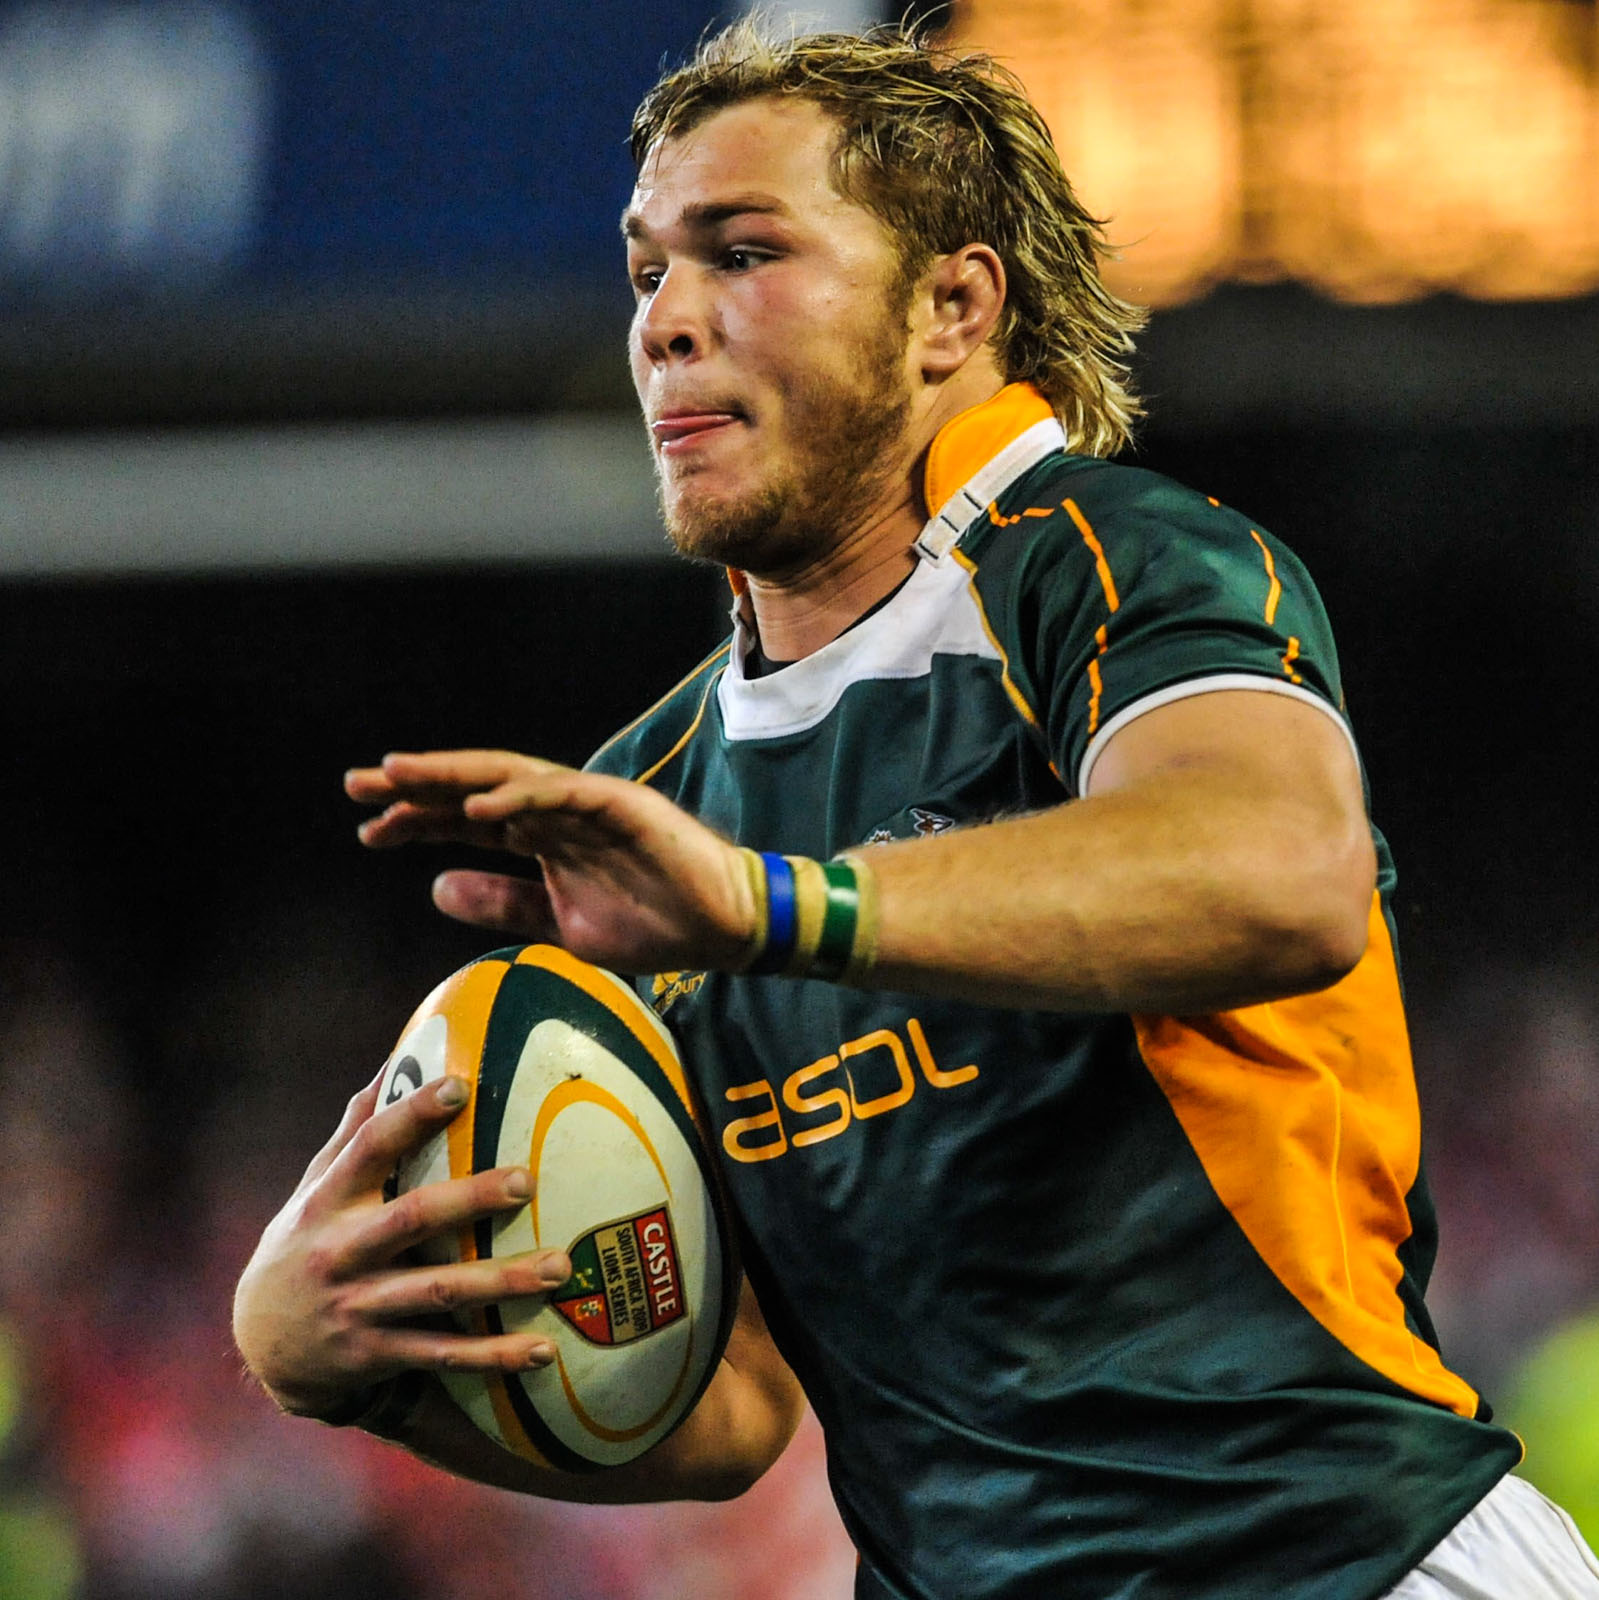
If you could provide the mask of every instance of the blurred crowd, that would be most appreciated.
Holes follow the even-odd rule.
[[[353,1091],[376,1069],[415,1001],[439,975],[413,953],[386,951],[379,913],[306,893],[236,912],[249,938],[218,936],[165,993],[130,1005],[46,942],[12,941],[0,954],[0,1594],[8,1600],[379,1600],[474,1600],[485,1592],[598,1600],[839,1600],[850,1590],[854,1558],[827,1495],[820,1437],[810,1422],[778,1468],[746,1498],[728,1505],[586,1510],[539,1503],[455,1481],[366,1436],[282,1418],[242,1374],[228,1334],[232,1286],[255,1240]],[[1591,968],[1511,967],[1460,974],[1459,992],[1412,997],[1431,1177],[1445,1235],[1432,1300],[1448,1357],[1529,1440],[1528,1475],[1560,1495],[1599,1537],[1599,1252],[1599,1005]]]
[[[819,1432],[810,1423],[770,1478],[736,1505],[588,1509],[541,1503],[455,1480],[366,1435],[283,1418],[243,1374],[228,1331],[233,1284],[262,1229],[433,980],[351,952],[381,952],[378,930],[356,909],[289,895],[275,914],[258,916],[248,939],[223,938],[166,1007],[131,1011],[142,1027],[117,1026],[91,977],[48,947],[12,941],[0,953],[0,1547],[0,1597],[18,1600],[472,1600],[488,1592],[595,1600],[800,1599],[848,1594],[855,1560],[827,1495]]]

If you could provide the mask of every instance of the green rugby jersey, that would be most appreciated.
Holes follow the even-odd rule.
[[[1518,1460],[1519,1446],[1440,1359],[1421,1296],[1435,1247],[1387,897],[1394,877],[1382,841],[1368,953],[1346,980],[1318,994],[1202,1018],[1024,1012],[772,977],[668,973],[642,985],[675,1033],[706,1106],[743,1236],[747,1268],[775,1337],[823,1422],[836,1501],[862,1556],[857,1595],[905,1600],[1240,1600],[1370,1600],[1391,1586]],[[1140,712],[1186,694],[1238,687],[1299,697],[1346,728],[1333,643],[1320,601],[1296,557],[1245,518],[1151,473],[1073,455],[1040,396],[1018,385],[952,422],[933,444],[917,569],[888,603],[811,657],[754,680],[741,674],[745,629],[595,756],[594,768],[648,782],[743,845],[812,857],[1064,802],[1080,794],[1104,741]]]

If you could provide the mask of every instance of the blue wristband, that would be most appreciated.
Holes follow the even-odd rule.
[[[794,872],[789,862],[780,854],[763,852],[759,855],[767,875],[767,938],[765,948],[747,970],[750,974],[763,975],[783,972],[792,956],[797,938],[798,926]]]

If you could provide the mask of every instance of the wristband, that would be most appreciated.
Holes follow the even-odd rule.
[[[870,964],[870,955],[875,955],[875,918],[870,919],[873,948],[863,961],[857,959],[857,949],[865,923],[862,918],[861,869],[852,861],[836,860],[820,866],[824,879],[822,924],[810,970],[812,976],[835,981],[857,964],[862,970]],[[871,877],[869,870],[863,876]]]
[[[760,929],[760,942],[757,954],[745,970],[762,975],[785,972],[794,954],[799,930],[796,875],[789,859],[776,854],[747,852],[758,865],[764,886],[765,927]]]
[[[750,849],[740,847],[738,854],[744,865],[755,912],[754,925],[736,971],[749,971],[766,950],[769,921],[769,904],[767,871],[763,857]]]
[[[867,861],[853,852],[840,855],[828,864],[829,868],[847,869],[852,873],[854,894],[853,923],[846,960],[838,975],[838,981],[851,984],[861,982],[873,968],[877,959],[880,918],[878,886],[874,871]]]
[[[815,978],[830,981],[858,981],[872,966],[876,953],[878,921],[875,877],[867,863],[849,854],[824,863],[807,857],[791,857],[742,850],[756,906],[756,920],[741,970],[751,974]]]

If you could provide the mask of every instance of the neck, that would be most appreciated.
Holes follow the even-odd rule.
[[[939,430],[953,417],[997,393],[1004,381],[996,375],[971,373],[968,383],[951,382],[929,392],[928,403],[908,428],[904,444],[907,465],[861,519],[805,565],[782,571],[746,574],[748,608],[766,655],[776,661],[797,661],[829,643],[900,584],[915,566],[914,544],[930,513],[924,497],[923,480],[928,451]]]
[[[920,498],[907,495],[878,513],[801,569],[778,573],[746,574],[748,604],[766,656],[779,661],[798,660],[828,644],[901,582],[916,563],[912,547],[925,518],[919,514]]]

